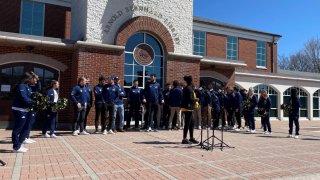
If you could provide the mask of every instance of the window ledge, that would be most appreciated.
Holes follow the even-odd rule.
[[[267,68],[263,66],[256,66],[257,69],[262,69],[267,70]]]

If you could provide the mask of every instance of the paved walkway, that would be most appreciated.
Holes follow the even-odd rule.
[[[216,149],[212,152],[208,152],[197,147],[180,144],[183,131],[161,131],[156,133],[136,132],[119,133],[112,135],[93,134],[86,136],[72,137],[69,132],[58,132],[59,138],[55,139],[39,137],[39,132],[32,132],[37,143],[24,146],[29,148],[29,152],[24,154],[17,154],[11,153],[10,131],[0,130],[0,158],[9,164],[5,167],[0,166],[0,179],[128,179],[226,179],[320,179],[320,121],[310,122],[306,121],[301,123],[302,129],[300,139],[285,138],[287,134],[287,122],[272,121],[273,133],[270,137],[263,135],[260,129],[257,134],[248,134],[244,132],[225,132],[225,141],[236,148],[222,151]],[[196,138],[200,139],[200,131],[196,129]]]

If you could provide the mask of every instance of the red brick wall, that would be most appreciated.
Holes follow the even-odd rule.
[[[226,59],[226,40],[227,42],[226,36],[222,35],[215,34],[211,33],[206,33],[206,56],[211,57],[221,58]]]
[[[20,13],[21,1],[19,0],[0,0],[0,31],[10,32],[19,33],[20,23]]]
[[[267,63],[267,65],[266,69],[261,69],[256,67],[256,42],[258,41],[240,38],[239,39],[239,50],[238,54],[239,56],[239,60],[243,61],[247,63],[247,67],[244,69],[251,70],[252,70],[264,72],[271,72],[271,43],[267,43],[266,45],[267,49],[266,59]],[[275,71],[276,73],[277,63],[277,46],[275,46],[274,49],[274,65]]]
[[[185,60],[181,59],[167,59],[167,62],[165,70],[166,70],[166,82],[172,83],[175,80],[183,81],[183,77],[186,75],[192,75],[193,79],[194,82],[196,86],[199,86],[200,80],[200,62],[199,60],[189,59]]]
[[[113,75],[115,75],[119,77],[121,81],[121,84],[123,84],[124,70],[124,53],[122,52],[95,49],[80,47],[74,54],[74,58],[72,67],[74,71],[73,84],[76,85],[77,81],[76,81],[78,77],[85,76],[89,77],[91,81],[91,85],[92,87],[98,84],[98,79],[101,74],[107,77]],[[88,119],[88,125],[94,125],[95,110],[92,108],[89,114]]]
[[[44,35],[48,37],[52,37],[66,39],[70,39],[71,19],[71,9],[67,7],[65,7],[49,4],[45,4],[45,24]]]
[[[157,37],[161,44],[163,45],[166,52],[174,52],[174,44],[170,33],[162,23],[150,17],[140,16],[139,17],[133,18],[129,20],[121,26],[117,34],[116,40],[115,41],[116,45],[119,45],[124,46],[129,38],[130,37],[135,33],[140,31],[149,32],[153,35]]]
[[[42,55],[53,58],[54,59],[66,65],[69,68],[65,71],[60,73],[60,82],[61,95],[59,96],[69,98],[69,94],[71,90],[73,82],[72,83],[71,76],[71,70],[72,52],[58,49],[51,48],[49,49],[39,49],[35,48],[35,49],[30,51],[25,49],[24,47],[17,47],[1,46],[0,44],[0,54],[15,53],[30,53]],[[66,110],[62,111],[59,114],[59,122],[71,122],[73,112],[71,106],[68,106]]]

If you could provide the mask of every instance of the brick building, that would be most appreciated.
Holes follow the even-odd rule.
[[[33,71],[39,75],[44,86],[53,79],[58,79],[61,83],[61,96],[68,97],[72,87],[76,84],[76,79],[80,76],[85,75],[91,78],[93,85],[97,83],[97,79],[100,74],[108,75],[116,75],[123,79],[123,85],[129,88],[134,79],[139,79],[139,86],[143,87],[150,73],[156,73],[160,84],[171,82],[176,79],[181,80],[184,75],[192,75],[197,85],[201,82],[207,84],[212,83],[218,89],[225,85],[231,86],[235,85],[245,88],[254,87],[257,93],[260,89],[267,89],[273,101],[272,116],[277,119],[286,119],[279,107],[288,97],[291,87],[298,87],[303,104],[301,111],[301,117],[308,119],[318,119],[320,114],[319,97],[319,81],[316,74],[282,71],[277,69],[277,48],[280,35],[268,33],[197,17],[193,17],[193,0],[187,1],[128,0],[121,1],[109,0],[1,0],[0,5],[0,83],[1,87],[0,96],[0,127],[8,127],[12,121],[10,106],[12,102],[12,96],[9,91],[18,81],[20,76],[26,71]],[[59,113],[58,124],[69,124],[72,120],[72,109],[70,105],[65,111]],[[94,110],[91,111],[89,120],[93,125]],[[38,119],[41,121],[41,113]]]

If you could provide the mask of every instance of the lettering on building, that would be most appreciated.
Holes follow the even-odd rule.
[[[112,27],[118,19],[126,13],[137,12],[143,12],[151,15],[156,17],[162,21],[169,29],[173,38],[174,42],[178,45],[180,45],[180,41],[179,34],[176,30],[172,21],[170,21],[170,19],[165,17],[159,12],[150,7],[132,4],[133,5],[130,5],[121,10],[119,10],[114,14],[109,19],[104,27],[103,31],[107,34],[112,30]]]

